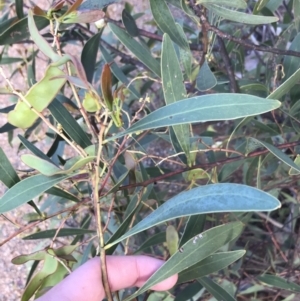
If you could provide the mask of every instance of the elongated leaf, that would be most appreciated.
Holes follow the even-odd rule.
[[[79,145],[83,148],[85,148],[91,145],[92,144],[88,136],[87,135],[73,117],[65,107],[56,99],[54,99],[50,105],[49,104],[48,108],[53,116],[71,138]]]
[[[82,50],[81,57],[81,61],[85,71],[87,79],[91,84],[92,82],[95,68],[97,56],[98,48],[100,40],[101,32],[99,32],[93,36],[87,41]]]
[[[52,176],[62,174],[69,174],[83,167],[87,164],[93,161],[96,157],[94,156],[89,156],[84,158],[80,158],[80,159],[70,166],[66,164],[65,166],[66,168],[62,170],[52,163],[49,162],[32,155],[28,154],[24,154],[21,158],[24,163],[30,167],[35,169],[37,170],[44,175],[48,176]]]
[[[280,160],[292,168],[299,172],[300,172],[300,167],[287,155],[281,150],[270,144],[266,142],[261,141],[254,138],[251,138],[251,140],[252,140],[259,145],[259,144],[266,148],[275,156]]]
[[[233,8],[238,8],[243,9],[247,8],[247,3],[243,0],[197,0],[197,3],[200,4],[204,5],[205,4],[216,4],[226,6]]]
[[[28,15],[28,26],[31,37],[35,43],[37,45],[38,45],[40,51],[41,51],[54,62],[60,59],[61,57],[55,52],[47,41],[42,36],[39,32],[37,27],[35,23],[35,19],[33,18],[33,14],[31,10],[29,10]]]
[[[0,59],[0,64],[3,65],[8,64],[12,64],[17,62],[21,62],[25,60],[24,59],[15,57],[3,57],[1,58]]]
[[[258,280],[272,286],[283,289],[295,292],[300,292],[300,285],[297,284],[288,280],[275,275],[266,274],[261,276],[260,277],[259,275]]]
[[[37,170],[44,175],[50,176],[62,170],[54,164],[50,162],[33,155],[29,154],[25,154],[21,156],[22,161],[28,166],[36,170]]]
[[[112,79],[110,67],[107,63],[103,67],[101,77],[101,89],[103,98],[107,108],[111,111],[113,110],[113,105],[114,99],[112,93]]]
[[[170,4],[171,4],[180,9],[181,9],[180,0],[165,0]]]
[[[300,2],[298,1],[294,1],[293,4],[293,8],[295,20],[294,20],[297,32],[299,32],[300,28]]]
[[[25,179],[21,181],[16,184],[5,193],[0,200],[0,213],[4,213],[16,208],[28,202],[32,199],[38,196],[55,185],[64,180],[77,174],[73,174],[71,175],[61,175],[52,177],[48,177],[43,175],[36,175]]]
[[[10,188],[12,187],[19,182],[20,182],[20,179],[13,167],[6,156],[1,147],[0,148],[0,180],[6,187]],[[28,204],[34,208],[38,215],[42,216],[42,214],[37,206],[33,201],[29,200]],[[1,209],[1,200],[0,202],[0,211]]]
[[[169,277],[186,269],[207,257],[219,249],[219,248],[235,238],[240,234],[244,227],[244,225],[240,222],[233,222],[213,228],[202,233],[201,237],[196,240],[196,238],[189,240],[183,247],[184,251],[182,252],[177,251],[165,264],[156,271],[140,289],[126,300],[127,300],[139,295],[147,290],[154,285]]]
[[[172,41],[182,48],[187,49],[189,49],[189,45],[186,42],[186,38],[182,36],[183,31],[179,31],[171,13],[165,1],[166,0],[150,0],[150,5],[151,9],[154,19],[159,27],[163,32],[168,34]]]
[[[89,10],[98,9],[102,9],[107,6],[113,3],[116,3],[120,1],[121,0],[86,0],[79,8],[79,10]]]
[[[46,155],[39,149],[33,144],[29,142],[26,138],[20,135],[18,135],[18,137],[24,146],[35,155],[39,157],[41,159],[48,162],[48,163],[53,165],[54,164],[50,158]]]
[[[48,276],[53,274],[56,270],[58,266],[58,262],[54,256],[47,254],[46,253],[45,261],[43,266],[41,270],[36,274],[35,274],[26,287],[21,299],[21,301],[28,301],[33,296],[35,292],[45,280]]]
[[[206,58],[203,64],[200,69],[200,70],[196,79],[196,86],[199,91],[206,91],[213,88],[217,83],[217,79],[216,78],[212,72],[208,64]]]
[[[187,269],[178,274],[178,279],[177,284],[190,281],[216,272],[226,267],[242,257],[247,252],[243,250],[239,250],[237,251],[225,252],[217,253],[213,254],[202,260],[196,264]],[[184,248],[183,251],[184,253]]]
[[[169,34],[164,34],[163,41],[162,52],[161,65],[161,69],[163,89],[165,101],[167,105],[174,103],[186,97],[187,93],[185,88],[184,81],[177,56],[171,40],[168,35]],[[181,124],[173,127],[177,140],[189,161],[190,162],[190,130],[188,124]]]
[[[166,202],[136,225],[129,231],[118,239],[105,247],[107,248],[129,237],[156,225],[169,220],[180,217],[201,214],[223,212],[238,212],[261,211],[269,211],[277,209],[281,206],[279,201],[269,194],[255,188],[238,184],[215,184],[198,187],[181,193]]]
[[[2,148],[0,146],[0,180],[5,186],[9,188],[13,186],[20,181],[20,180],[16,172],[5,154]]]
[[[14,104],[9,106],[8,106],[0,109],[0,113],[4,113],[7,114],[8,113],[15,108],[16,105]]]
[[[69,200],[76,202],[78,202],[81,200],[74,195],[69,192],[57,187],[52,187],[45,192],[52,195],[53,195]]]
[[[176,293],[176,297],[175,297],[174,301],[179,301],[196,300],[200,300],[199,297],[201,297],[203,293],[203,287],[200,283],[196,282],[195,283],[191,283],[186,286],[178,293]],[[199,293],[200,295],[200,296],[198,295]]]
[[[117,192],[119,188],[126,178],[129,172],[129,171],[128,169],[125,173],[120,176],[117,182],[106,194],[108,195],[109,194]]]
[[[11,19],[12,23],[10,27],[5,30],[0,32],[0,45],[14,44],[23,40],[25,40],[30,36],[30,32],[28,30],[28,19],[26,16],[24,19],[18,20]],[[38,16],[34,16],[33,18],[36,26],[39,31],[49,25],[49,20],[43,17]]]
[[[223,6],[207,4],[204,3],[203,6],[212,11],[217,15],[227,20],[233,21],[235,22],[253,25],[267,24],[275,22],[279,21],[277,17],[262,16],[258,15],[253,15],[240,12],[222,7]]]
[[[110,65],[111,70],[115,77],[126,86],[130,85],[129,84],[129,81],[127,77],[114,61],[112,57],[102,45],[100,43],[100,49],[104,59],[106,63]],[[131,84],[128,88],[133,94],[135,97],[140,98],[140,94]]]
[[[196,215],[190,216],[186,224],[183,235],[182,236],[179,245],[180,247],[184,244],[190,239],[203,231],[206,219],[206,215],[202,214],[198,215]]]
[[[300,59],[299,57],[289,56],[285,56],[284,58],[284,62],[283,62],[285,77],[284,75],[284,80],[288,80],[290,76],[294,74],[299,69],[300,63]],[[289,50],[291,50],[299,52],[300,48],[300,33],[298,33],[291,44],[289,48]]]
[[[57,237],[61,237],[77,235],[90,234],[97,232],[95,230],[91,230],[78,228],[64,228],[59,230]],[[33,240],[38,239],[53,238],[55,234],[57,231],[57,229],[50,229],[48,230],[42,231],[23,237],[23,240]]]
[[[204,122],[222,120],[231,120],[249,116],[253,116],[273,110],[280,107],[281,103],[276,100],[268,100],[251,95],[241,94],[213,94],[194,97],[179,101],[161,108],[153,112],[142,119],[126,130],[106,140],[107,141],[114,140],[128,134],[132,134],[139,131],[143,131],[149,129],[188,123]]]
[[[169,252],[170,256],[171,256],[177,252],[178,248],[179,236],[176,228],[172,225],[168,225],[166,231],[166,240],[167,248]]]
[[[135,20],[131,15],[126,9],[123,9],[122,14],[122,21],[123,23],[125,28],[129,34],[133,37],[137,37],[139,34],[139,30],[136,24]]]
[[[9,123],[7,123],[5,124],[1,127],[0,128],[0,134],[3,133],[5,133],[13,130],[17,128]]]
[[[180,47],[179,46],[180,59],[187,77],[191,81],[193,80],[192,75],[192,68],[193,56],[189,47],[184,48]],[[187,38],[182,28],[179,24],[176,23],[177,29],[177,30],[181,32],[181,36],[182,35],[184,39],[185,37],[186,45],[189,46],[189,43]]]
[[[199,283],[203,285],[218,301],[236,301],[236,299],[232,296],[223,288],[208,277],[205,277],[197,279]]]
[[[158,61],[154,58],[147,52],[145,50],[143,46],[136,41],[136,40],[123,30],[114,24],[110,23],[109,22],[109,26],[112,31],[121,42],[123,44],[146,66],[153,72],[158,76],[160,77],[160,65]]]
[[[166,236],[164,232],[159,232],[161,233],[158,233],[149,237],[134,253],[135,254],[136,254],[149,248],[155,245],[161,244],[165,242],[166,240]]]
[[[38,115],[28,107],[31,105],[36,111],[41,112],[46,108],[56,95],[67,80],[63,78],[52,78],[63,75],[63,71],[56,67],[49,65],[43,78],[37,83],[31,87],[24,97],[30,105],[24,103],[23,101],[19,100],[16,106],[13,110],[8,113],[8,121],[15,126],[22,128],[27,128],[31,126],[38,119]]]
[[[297,71],[286,80],[275,90],[266,98],[270,99],[279,99],[286,94],[299,82],[300,78],[300,69],[297,70]]]
[[[23,7],[24,3],[23,5],[23,0],[15,0],[15,2],[16,12],[19,19],[25,18],[24,17]]]

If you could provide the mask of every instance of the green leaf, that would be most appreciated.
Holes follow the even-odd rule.
[[[121,175],[115,184],[106,194],[107,195],[112,193],[116,193],[121,185],[124,181],[128,175],[129,171],[128,169],[126,172]]]
[[[247,7],[247,3],[243,0],[197,0],[196,3],[201,5],[208,4],[216,4],[226,6],[233,8],[242,9],[246,9]]]
[[[107,249],[113,245],[131,236],[141,232],[163,222],[180,217],[201,214],[223,212],[238,212],[261,211],[270,211],[281,207],[280,202],[275,198],[269,194],[252,187],[238,184],[214,184],[198,187],[181,193],[170,199],[132,228],[125,234],[105,247]]]
[[[183,235],[182,236],[179,245],[180,247],[184,244],[190,239],[203,231],[206,219],[206,215],[202,214],[198,214],[200,215],[196,215],[190,216],[186,224]]]
[[[0,134],[12,131],[13,130],[17,128],[9,123],[7,123],[5,124],[1,127],[0,128]]]
[[[56,270],[58,266],[58,262],[56,258],[50,254],[46,254],[45,261],[43,266],[41,270],[36,274],[35,274],[26,287],[21,299],[21,301],[29,301],[30,299],[34,294],[37,289],[38,289],[48,276],[53,274]]]
[[[285,76],[284,77],[285,82],[287,80],[299,69],[300,63],[300,59],[299,57],[289,56],[285,56],[284,59],[283,63]],[[300,50],[300,33],[298,33],[292,42],[289,48],[289,50],[291,50],[299,52]]]
[[[21,62],[25,60],[23,58],[11,57],[0,57],[0,63],[1,65],[8,64],[12,64],[17,62]]]
[[[77,175],[75,174],[68,175],[61,175],[52,177],[48,177],[43,175],[36,175],[25,179],[21,181],[16,184],[5,193],[0,200],[0,213],[4,213],[16,208],[28,202],[32,199],[38,196],[55,185],[64,180],[68,178]]]
[[[133,37],[137,37],[139,34],[139,30],[136,24],[135,20],[131,15],[126,9],[123,9],[122,14],[122,21],[125,28],[128,33]]]
[[[14,257],[11,261],[12,263],[16,265],[20,265],[32,260],[39,261],[44,260],[47,253],[47,251],[43,249],[30,254],[18,255],[20,256]]]
[[[171,256],[177,252],[178,248],[179,236],[176,228],[172,225],[168,225],[166,231],[166,238],[167,248],[169,252],[170,256]]]
[[[196,282],[195,283],[191,283],[184,287],[180,292],[176,293],[176,295],[174,301],[179,301],[196,300],[200,300],[199,297],[201,297],[201,296],[203,292],[203,287],[200,283]],[[198,295],[200,292],[200,296]]]
[[[186,38],[182,35],[183,31],[179,31],[171,13],[165,1],[166,0],[150,0],[150,5],[154,20],[155,20],[158,26],[163,32],[168,34],[172,41],[176,43],[179,46],[184,49],[188,48],[189,50],[189,46],[186,42]]]
[[[11,26],[5,30],[1,31],[0,38],[0,45],[14,44],[15,43],[25,40],[30,37],[30,33],[28,30],[28,18],[26,17],[20,20],[11,20],[13,21]],[[49,20],[43,17],[38,16],[34,16],[33,18],[36,26],[39,31],[49,25]]]
[[[57,237],[61,237],[78,235],[89,234],[93,234],[97,232],[95,230],[91,230],[78,228],[64,228],[59,230]],[[23,240],[33,240],[38,239],[53,238],[58,229],[51,229],[43,231],[42,231],[23,237]]]
[[[294,18],[295,26],[298,33],[300,30],[300,2],[295,0],[294,2],[293,0],[293,5],[294,17],[295,19]]]
[[[106,251],[106,254],[109,255],[113,254],[114,251],[117,246],[117,245],[113,243],[111,244],[111,242],[113,242],[118,239],[124,234],[130,225],[131,222],[136,213],[140,210],[142,206],[142,202],[144,202],[147,200],[150,193],[153,188],[153,185],[149,185],[143,195],[141,200],[140,202],[137,195],[136,195],[132,198],[130,203],[125,213],[125,218],[122,223],[115,232],[109,239],[106,243],[106,244],[111,245],[115,245],[113,247]]]
[[[48,108],[53,116],[56,120],[62,127],[65,132],[79,145],[83,148],[85,148],[91,145],[92,144],[88,136],[87,135],[73,117],[65,107],[55,98],[52,102],[48,107]]]
[[[125,300],[128,300],[139,295],[147,290],[154,285],[169,277],[186,269],[207,257],[216,251],[221,247],[235,238],[240,234],[244,227],[243,223],[239,222],[234,222],[212,228],[202,233],[200,237],[196,239],[196,237],[190,240],[185,244],[183,246],[184,251],[180,252],[178,251],[154,273],[138,291]]]
[[[267,284],[278,288],[300,293],[300,285],[297,284],[288,280],[275,275],[265,274],[266,275],[258,276],[257,278],[258,280]]]
[[[224,94],[212,94],[194,97],[182,100],[158,109],[145,117],[126,130],[106,140],[109,141],[140,131],[167,126],[171,126],[181,124],[202,122],[224,120],[232,120],[242,118],[242,117],[253,116],[274,110],[282,104],[276,100],[268,100],[251,95],[241,94],[232,94],[226,93]]]
[[[162,47],[161,66],[162,82],[165,101],[167,105],[171,104],[183,99],[187,95],[182,74],[177,56],[171,40],[168,35],[169,34],[164,34]],[[185,154],[188,159],[189,164],[191,162],[190,157],[190,129],[188,124],[181,124],[173,127],[177,140]]]
[[[219,301],[236,301],[236,299],[232,296],[223,288],[208,277],[203,277],[196,280],[205,287],[207,291],[208,291]]]
[[[165,242],[166,240],[166,236],[164,232],[161,232],[150,236],[134,253],[135,254],[140,253],[138,252],[144,251],[149,248],[155,245],[161,244]]]
[[[2,148],[0,146],[0,180],[5,186],[9,188],[13,186],[19,182],[20,180],[17,174],[7,157]]]
[[[69,200],[76,202],[79,202],[80,200],[79,198],[69,192],[57,187],[52,187],[45,192],[52,195],[53,195]]]
[[[254,25],[267,24],[275,22],[279,21],[277,17],[262,16],[258,15],[253,15],[240,12],[230,9],[225,8],[219,5],[203,4],[208,10],[210,10],[218,16],[228,20],[240,23]]]
[[[0,148],[0,180],[6,187],[10,188],[12,187],[19,182],[20,182],[20,179],[13,167],[9,161],[1,147]],[[33,201],[29,200],[28,204],[34,208],[38,215],[42,216],[42,214],[39,209]],[[1,209],[1,202],[0,204],[0,211]]]
[[[33,155],[27,154],[21,156],[22,161],[28,166],[37,170],[42,174],[49,177],[50,176],[65,174],[69,174],[83,167],[87,164],[95,160],[96,156],[90,156],[85,158],[81,158],[75,162],[70,166],[66,167],[62,170],[52,163],[51,163]]]
[[[28,26],[30,34],[31,37],[35,44],[38,45],[40,51],[41,51],[54,62],[60,59],[62,58],[52,49],[52,48],[46,40],[39,32],[37,27],[35,23],[35,19],[33,18],[33,14],[31,10],[29,10],[28,13]]]
[[[24,146],[36,156],[42,159],[48,163],[53,165],[54,164],[50,158],[46,155],[39,149],[33,144],[29,142],[26,138],[20,135],[18,135],[18,137]]]
[[[194,280],[216,272],[228,266],[239,259],[245,255],[246,251],[242,250],[236,250],[238,251],[224,252],[216,253],[209,256],[192,266],[178,274],[178,279],[177,284]]]
[[[111,70],[115,77],[127,87],[135,97],[139,98],[141,97],[139,92],[131,85],[129,85],[130,82],[129,81],[127,77],[123,72],[118,66],[115,62],[111,56],[104,47],[100,44],[100,49],[103,57],[106,63],[110,65]]]
[[[89,10],[98,9],[102,9],[107,6],[113,3],[116,3],[120,1],[118,0],[86,0],[79,8],[79,10]]]
[[[283,96],[284,96],[299,82],[300,78],[300,69],[299,69],[286,80],[267,97],[269,99],[279,99]]]
[[[38,171],[44,175],[49,176],[51,176],[58,172],[62,170],[54,164],[50,162],[33,155],[29,154],[25,154],[21,156],[21,160],[28,166]]]
[[[258,1],[257,1],[253,10],[253,14],[256,14],[262,10],[270,0],[260,0]]]
[[[100,40],[101,32],[99,32],[93,36],[87,41],[82,50],[81,57],[81,61],[85,71],[87,79],[90,83],[92,83],[97,57],[98,48]]]
[[[65,84],[66,80],[65,78],[60,78],[58,77],[64,75],[63,71],[56,67],[49,65],[43,78],[37,83],[31,87],[24,97],[30,105],[26,104],[20,99],[14,109],[8,113],[8,122],[17,127],[23,128],[27,128],[31,126],[38,119],[38,115],[28,106],[31,105],[36,111],[41,112],[46,108],[56,95],[64,84]]]
[[[280,160],[286,164],[290,167],[294,169],[299,172],[300,172],[300,167],[296,164],[295,164],[293,160],[281,150],[270,144],[266,142],[261,141],[254,138],[250,138],[250,141],[254,141],[254,143],[257,143],[268,149],[270,152]]]
[[[206,91],[211,89],[216,86],[217,82],[217,80],[213,73],[212,72],[208,64],[206,58],[203,64],[200,69],[196,79],[196,86],[199,91]]]
[[[59,20],[62,23],[70,24],[75,23],[93,23],[98,21],[104,18],[105,17],[105,13],[101,10],[94,9],[92,10],[87,11],[81,10],[76,10],[62,16]]]
[[[194,81],[193,80],[192,68],[193,56],[189,47],[185,48],[183,48],[179,47],[180,59],[187,77],[190,81]],[[178,24],[176,22],[177,30],[181,32],[182,36],[185,38],[187,46],[189,46],[189,43],[186,36],[183,31],[182,27]]]
[[[132,37],[127,33],[116,25],[109,22],[109,26],[111,30],[115,35],[121,42],[123,44],[146,66],[159,77],[161,76],[160,67],[159,61],[158,61],[154,58],[146,51],[145,51],[144,47],[140,44]]]

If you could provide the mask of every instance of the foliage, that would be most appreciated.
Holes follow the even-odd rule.
[[[12,260],[18,265],[34,260],[21,301],[42,294],[90,257],[99,255],[105,264],[105,255],[142,253],[165,258],[166,262],[141,288],[124,299],[143,298],[186,300],[193,297],[214,300],[235,300],[239,297],[254,297],[258,300],[273,299],[280,289],[291,292],[287,300],[292,300],[294,293],[300,291],[298,284],[278,275],[288,270],[292,277],[298,261],[293,252],[297,252],[297,233],[299,165],[299,70],[300,62],[299,1],[189,0],[146,0],[151,9],[151,32],[139,27],[145,25],[143,13],[136,13],[131,2],[124,3],[120,21],[109,18],[109,5],[115,5],[112,0],[75,0],[71,6],[68,1],[59,1],[47,8],[40,8],[37,1],[28,8],[22,1],[14,1],[15,17],[9,13],[10,5],[2,5],[0,44],[4,46],[0,56],[0,65],[10,65],[11,74],[0,68],[3,79],[0,93],[14,95],[15,103],[0,110],[8,119],[0,132],[12,137],[16,128],[23,129],[19,147],[28,149],[20,158],[29,168],[17,171],[0,148],[0,181],[9,189],[0,199],[0,213],[9,220],[10,211],[29,203],[31,212],[24,216],[23,226],[0,245],[29,229],[33,232],[22,238],[26,240],[44,240],[47,247],[31,254],[23,254]],[[148,288],[177,272],[180,278],[172,291],[164,293],[151,293]],[[25,57],[10,57],[10,45],[31,43]],[[20,69],[26,74],[27,88],[21,91],[15,84],[15,76]],[[35,76],[42,54],[48,59],[41,78]],[[37,132],[49,148],[47,152],[41,151],[36,139]],[[38,231],[38,226],[50,221],[53,229]],[[81,45],[78,53],[70,53],[68,46],[74,44]],[[107,299],[112,300],[110,290],[106,287]],[[73,221],[73,227],[65,225],[68,219]],[[35,273],[38,264],[43,266]]]

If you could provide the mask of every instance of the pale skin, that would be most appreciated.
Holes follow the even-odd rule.
[[[38,301],[100,301],[106,297],[102,283],[99,258],[93,258],[77,269],[62,281],[37,300]],[[108,279],[110,286],[112,292],[131,287],[141,287],[145,282],[164,262],[160,260],[146,256],[107,256],[107,263]],[[157,291],[164,291],[173,287],[177,280],[177,274],[150,288]]]

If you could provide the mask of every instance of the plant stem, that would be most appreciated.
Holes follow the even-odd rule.
[[[103,146],[102,144],[106,129],[107,125],[108,113],[107,111],[104,117],[104,121],[101,125],[100,131],[98,137],[99,142],[97,155],[96,164],[94,167],[94,199],[93,197],[94,203],[94,208],[96,216],[97,230],[99,241],[100,257],[100,261],[102,276],[102,281],[106,296],[109,301],[113,301],[113,300],[108,280],[107,268],[106,263],[106,256],[104,246],[105,245],[103,231],[102,227],[101,212],[100,204],[99,199],[99,182],[100,176],[99,172],[101,157]]]

